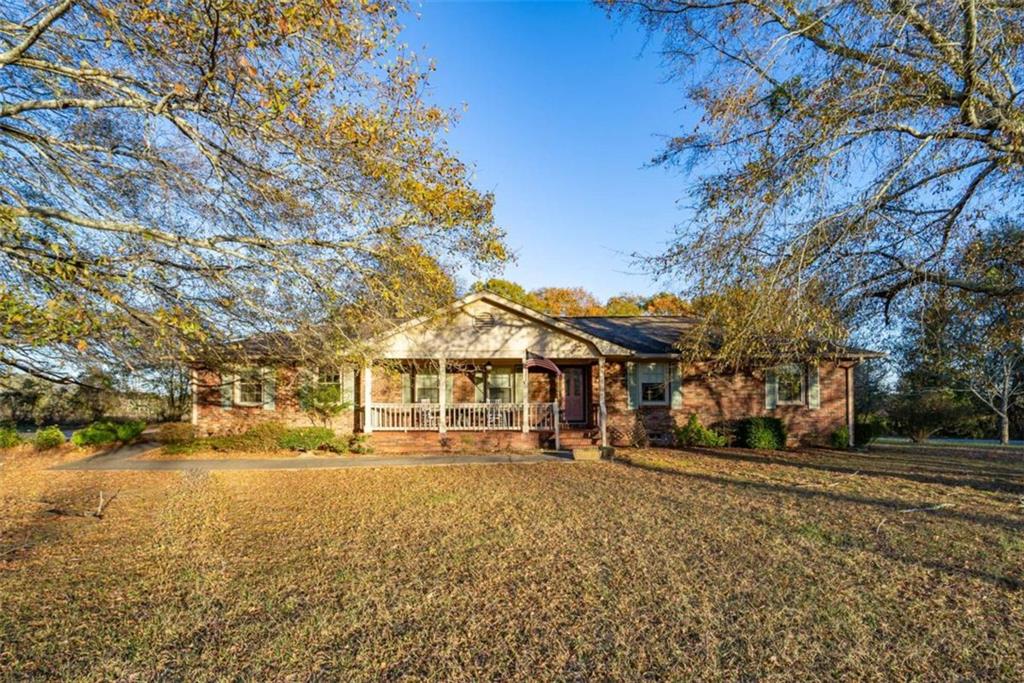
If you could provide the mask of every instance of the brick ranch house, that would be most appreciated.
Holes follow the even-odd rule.
[[[842,348],[827,362],[784,365],[726,375],[713,375],[684,364],[674,344],[695,319],[684,317],[556,317],[543,314],[486,291],[465,296],[437,314],[401,323],[373,344],[380,359],[364,367],[320,368],[307,370],[316,381],[337,384],[348,409],[330,424],[338,432],[365,432],[377,452],[428,453],[450,450],[631,445],[642,432],[654,443],[671,443],[673,429],[695,414],[708,426],[754,416],[776,416],[786,423],[793,441],[822,442],[839,427],[853,424],[853,369],[860,360],[881,354]],[[192,421],[200,434],[235,433],[269,420],[295,425],[312,424],[297,400],[299,368],[267,362],[264,367],[235,368],[230,373],[194,368]]]

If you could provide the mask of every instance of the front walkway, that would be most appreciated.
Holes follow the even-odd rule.
[[[116,449],[81,460],[59,465],[51,469],[66,471],[167,471],[204,470],[298,470],[409,466],[559,462],[573,462],[571,455],[550,453],[524,455],[502,454],[420,456],[392,456],[298,457],[287,459],[249,459],[215,460],[188,459],[172,460],[136,460],[138,456],[161,446],[155,443],[143,443]]]

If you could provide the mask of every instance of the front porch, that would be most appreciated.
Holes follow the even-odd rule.
[[[560,418],[559,402],[531,403],[496,403],[459,403],[451,405],[424,403],[376,403],[371,405],[369,411],[372,431],[504,431],[553,431]]]
[[[590,430],[601,445],[607,445],[605,397],[605,358],[599,357],[590,359],[536,360],[525,355],[519,362],[506,358],[469,359],[407,359],[396,363],[392,361],[364,367],[360,373],[360,399],[358,426],[364,433],[427,432],[444,435],[448,432],[536,433],[540,443],[552,443],[559,448],[562,433]]]

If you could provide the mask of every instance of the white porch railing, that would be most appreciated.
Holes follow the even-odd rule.
[[[445,406],[445,427],[452,431],[521,431],[523,426],[523,403],[456,403]],[[384,431],[439,430],[441,426],[441,409],[439,404],[425,403],[373,403],[369,410],[373,430]],[[528,403],[526,412],[528,429],[532,431],[554,431],[556,408],[555,403]]]

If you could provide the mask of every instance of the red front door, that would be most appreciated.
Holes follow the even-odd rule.
[[[583,368],[575,367],[563,368],[565,392],[564,401],[564,422],[581,422],[585,420],[584,401],[584,375]]]

